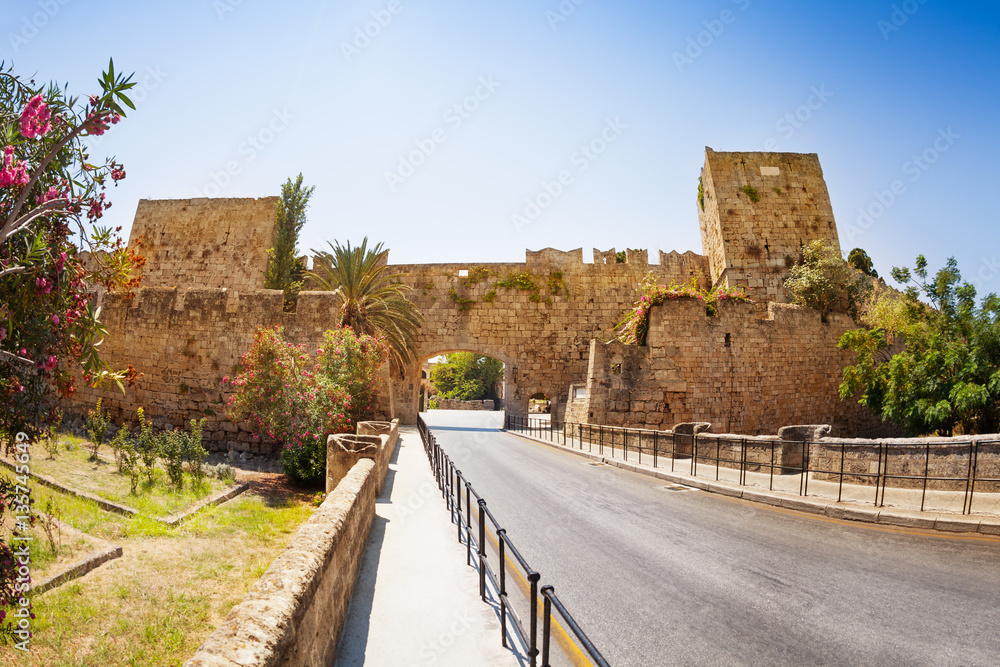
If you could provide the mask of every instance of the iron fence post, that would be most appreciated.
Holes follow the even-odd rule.
[[[541,575],[537,572],[532,571],[528,573],[527,577],[530,583],[530,612],[531,616],[530,625],[530,642],[529,657],[531,667],[536,667],[538,654],[537,639],[538,629],[537,625],[538,617],[537,599],[538,591],[538,582]]]
[[[554,589],[550,584],[542,587],[540,591],[544,599],[543,606],[543,624],[542,647],[542,667],[549,667],[549,649],[550,633],[551,611],[551,600],[545,593],[550,592]]]
[[[500,592],[499,593],[501,607],[500,611],[502,630],[502,646],[507,648],[507,630],[506,619],[507,601],[506,584],[505,545],[506,529],[496,529],[497,536],[499,555]]]
[[[841,453],[840,472],[839,479],[838,498],[838,502],[841,502],[842,494],[843,483],[844,473],[845,451],[845,443],[841,441]]]
[[[969,445],[969,462],[966,479],[966,487],[963,502],[963,514],[971,513],[971,495],[970,497],[971,481],[975,475],[974,452],[976,442],[974,438]],[[968,504],[968,511],[966,507]]]
[[[478,546],[479,558],[479,568],[480,590],[481,599],[485,602],[485,579],[486,567],[485,562],[486,558],[485,547],[485,511],[486,503],[485,499],[479,499],[478,503],[479,507],[479,542]]]
[[[691,476],[697,476],[698,441],[697,433],[692,434],[692,459]]]

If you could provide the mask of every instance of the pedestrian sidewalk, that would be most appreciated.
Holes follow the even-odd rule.
[[[634,450],[626,463],[621,447],[615,448],[605,445],[603,453],[587,451],[594,445],[575,440],[570,447],[524,432],[510,430],[509,434],[598,462],[666,481],[732,497],[835,518],[913,528],[953,532],[976,533],[993,536],[1000,535],[1000,494],[977,493],[974,514],[962,514],[963,494],[959,492],[928,491],[924,507],[933,507],[934,511],[921,511],[922,494],[920,490],[887,487],[883,505],[874,505],[874,487],[846,484],[841,489],[837,483],[813,479],[808,480],[808,496],[800,495],[801,484],[800,475],[774,475],[748,471],[744,473],[745,484],[739,484],[739,470],[704,464],[697,464],[697,475],[690,475],[691,458],[675,460],[673,472],[670,457],[660,456],[656,469],[648,464],[649,457],[640,465]]]
[[[337,651],[337,667],[370,666],[516,666],[525,664],[523,646],[519,653],[502,647],[498,605],[494,595],[487,604],[480,599],[478,571],[466,564],[466,548],[457,542],[457,530],[432,474],[416,427],[400,427],[398,447],[392,458],[382,493],[377,501],[376,510]]]

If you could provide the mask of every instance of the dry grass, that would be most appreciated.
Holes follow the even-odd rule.
[[[174,530],[146,517],[126,518],[101,511],[93,504],[40,487],[35,488],[36,503],[44,504],[49,495],[58,503],[64,520],[87,533],[123,545],[124,556],[101,567],[82,578],[37,597],[34,602],[36,618],[33,625],[34,637],[28,657],[10,647],[0,648],[0,665],[53,666],[181,665],[252,586],[315,508],[309,496],[286,488],[278,475],[260,475],[255,480],[251,490],[224,505],[208,508]]]

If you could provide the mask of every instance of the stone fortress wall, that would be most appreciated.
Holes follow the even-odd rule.
[[[825,183],[815,154],[716,153],[708,148],[703,176],[705,209],[698,208],[706,255],[660,251],[657,264],[648,264],[647,250],[627,250],[625,263],[617,263],[614,250],[593,252],[593,263],[583,261],[583,249],[527,251],[524,263],[389,265],[413,290],[409,296],[427,319],[417,338],[417,363],[383,386],[383,418],[399,417],[404,424],[416,422],[422,362],[439,354],[461,350],[487,354],[505,362],[505,411],[527,415],[527,398],[541,391],[551,399],[554,420],[565,418],[570,386],[587,384],[587,397],[569,404],[572,418],[663,428],[677,421],[710,421],[718,429],[768,432],[785,423],[831,421],[841,432],[870,433],[877,427],[857,404],[840,401],[835,389],[847,358],[834,343],[850,323],[837,315],[824,322],[812,311],[777,304],[785,265],[812,238],[837,239]],[[302,292],[295,313],[283,313],[281,292],[261,289],[273,230],[276,198],[140,201],[131,239],[142,234],[147,262],[143,287],[132,300],[105,294],[102,305],[109,334],[103,351],[114,367],[131,363],[143,374],[135,391],[81,389],[68,406],[71,412],[84,412],[100,395],[117,419],[129,419],[140,405],[160,424],[180,425],[205,415],[212,447],[270,452],[272,444],[252,442],[249,433],[226,419],[224,376],[233,374],[257,327],[283,325],[288,340],[314,347],[333,323],[338,304],[330,293]],[[719,317],[707,318],[701,302],[673,302],[654,310],[648,347],[633,348],[607,342],[612,327],[635,302],[637,284],[651,271],[660,283],[748,284],[758,305],[723,304]],[[755,187],[761,201],[751,202],[742,187]]]
[[[572,415],[587,423],[665,430],[680,422],[710,422],[714,432],[754,435],[773,434],[780,425],[813,423],[833,425],[834,435],[881,436],[894,432],[854,402],[837,399],[842,368],[853,362],[853,354],[836,348],[841,335],[855,326],[849,314],[833,313],[823,322],[818,311],[788,304],[770,303],[766,318],[760,318],[755,304],[732,301],[720,302],[717,317],[706,316],[704,304],[691,298],[670,301],[652,310],[646,347],[592,341],[586,395],[572,404]]]

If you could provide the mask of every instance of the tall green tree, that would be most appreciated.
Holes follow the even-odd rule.
[[[497,359],[483,355],[465,352],[447,354],[444,360],[435,366],[431,374],[431,380],[443,398],[466,400],[500,399],[495,386],[503,379],[504,364]]]
[[[284,292],[286,309],[290,308],[295,296],[300,291],[305,269],[297,259],[299,234],[306,221],[306,211],[315,186],[304,187],[301,172],[294,181],[290,178],[282,185],[280,198],[277,209],[274,243],[272,248],[268,250],[269,260],[264,283],[265,289],[279,289]]]
[[[963,433],[994,433],[1000,426],[1000,299],[991,293],[977,306],[975,288],[963,281],[954,257],[929,281],[926,258],[918,256],[914,270],[893,268],[892,275],[897,282],[908,285],[905,295],[881,299],[870,312],[869,327],[845,333],[838,346],[856,352],[856,364],[845,368],[840,393],[845,400],[860,394],[859,401],[885,420],[898,424],[914,435],[933,433],[949,436],[960,428]],[[886,353],[895,338],[905,343],[905,348],[893,354]]]
[[[865,250],[859,247],[851,250],[848,256],[847,262],[852,267],[865,274],[874,278],[879,278],[878,272],[874,269],[873,262]]]
[[[416,335],[424,319],[412,302],[406,299],[405,293],[413,289],[401,283],[403,274],[390,273],[387,266],[388,250],[380,243],[369,249],[366,236],[360,246],[342,245],[337,241],[330,245],[330,251],[315,251],[314,270],[308,274],[316,283],[317,289],[335,292],[341,300],[339,326],[350,326],[358,335],[365,334],[382,337],[389,346],[389,359],[393,372],[402,374],[403,370],[416,359],[415,346]]]

